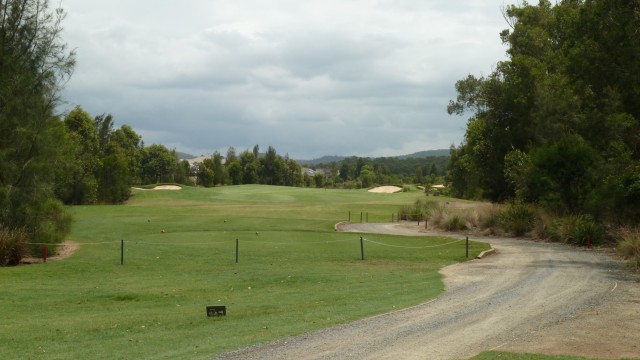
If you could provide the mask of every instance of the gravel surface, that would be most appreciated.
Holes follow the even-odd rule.
[[[498,349],[507,351],[581,355],[601,358],[640,357],[640,285],[636,277],[625,271],[619,261],[604,253],[561,245],[518,239],[496,238],[474,239],[491,243],[497,254],[486,258],[453,265],[442,269],[446,286],[446,292],[436,299],[414,307],[364,319],[351,323],[244,349],[221,355],[219,359],[457,359],[468,358],[486,350]],[[341,231],[425,235],[418,226],[407,224],[346,224],[341,226]]]

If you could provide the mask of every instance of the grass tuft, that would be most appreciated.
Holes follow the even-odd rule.
[[[618,231],[618,245],[617,250],[618,254],[628,261],[629,265],[635,269],[640,270],[640,228],[624,228]]]

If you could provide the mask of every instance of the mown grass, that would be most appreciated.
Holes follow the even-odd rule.
[[[452,239],[439,238],[362,235],[372,242],[365,242],[365,261],[360,260],[360,234],[334,232],[334,223],[346,220],[348,213],[368,212],[370,221],[388,221],[398,206],[423,195],[419,192],[391,194],[374,194],[363,191],[326,190],[259,186],[240,186],[209,189],[185,188],[179,191],[137,191],[134,199],[124,206],[82,206],[69,208],[75,218],[70,240],[81,244],[76,254],[68,259],[42,264],[0,269],[0,359],[30,358],[43,359],[93,358],[123,359],[136,358],[210,358],[216,354],[243,346],[263,342],[421,303],[440,294],[444,289],[438,269],[452,263],[465,260],[464,242],[450,244]],[[206,305],[227,305],[227,317],[209,318],[205,312]],[[470,253],[472,257],[489,247],[485,244],[471,243]],[[124,240],[124,265],[120,264],[121,240]],[[236,238],[239,245],[239,256],[236,264]]]

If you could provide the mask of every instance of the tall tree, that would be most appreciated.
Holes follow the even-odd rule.
[[[640,186],[633,185],[640,183],[640,107],[637,100],[640,95],[640,47],[640,1],[604,0],[566,0],[553,4],[547,0],[541,0],[536,6],[526,3],[508,6],[504,14],[510,27],[501,33],[501,39],[508,47],[508,60],[498,63],[495,71],[485,78],[470,76],[456,83],[457,99],[449,104],[448,111],[452,114],[471,113],[464,142],[452,152],[448,178],[455,194],[467,197],[484,196],[496,201],[517,196],[529,201],[539,202],[559,211],[586,212],[600,216],[616,212],[615,219],[633,219],[640,215]]]
[[[29,0],[0,1],[0,223],[4,229],[25,229],[29,240],[36,242],[49,242],[61,240],[68,230],[70,223],[61,204],[54,197],[54,176],[61,165],[65,136],[63,123],[54,114],[61,86],[71,75],[75,62],[74,52],[69,52],[61,37],[64,12],[60,9],[50,10],[47,1]]]
[[[143,150],[141,162],[143,182],[149,184],[171,182],[175,182],[175,173],[177,169],[179,161],[178,157],[175,151],[168,150],[164,145],[155,144],[148,147]]]
[[[96,125],[90,115],[80,107],[78,106],[66,116],[64,121],[73,147],[73,169],[67,176],[67,190],[63,192],[63,200],[69,204],[94,204],[98,199],[98,181],[96,178],[96,174],[100,165],[99,146]]]

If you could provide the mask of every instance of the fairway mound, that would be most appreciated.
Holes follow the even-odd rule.
[[[373,188],[367,191],[374,193],[394,193],[401,192],[403,188],[396,186],[382,186],[374,188]]]
[[[153,188],[148,189],[136,187],[133,189],[140,190],[181,190],[182,188],[182,187],[175,185],[158,185],[160,186],[156,186]]]

